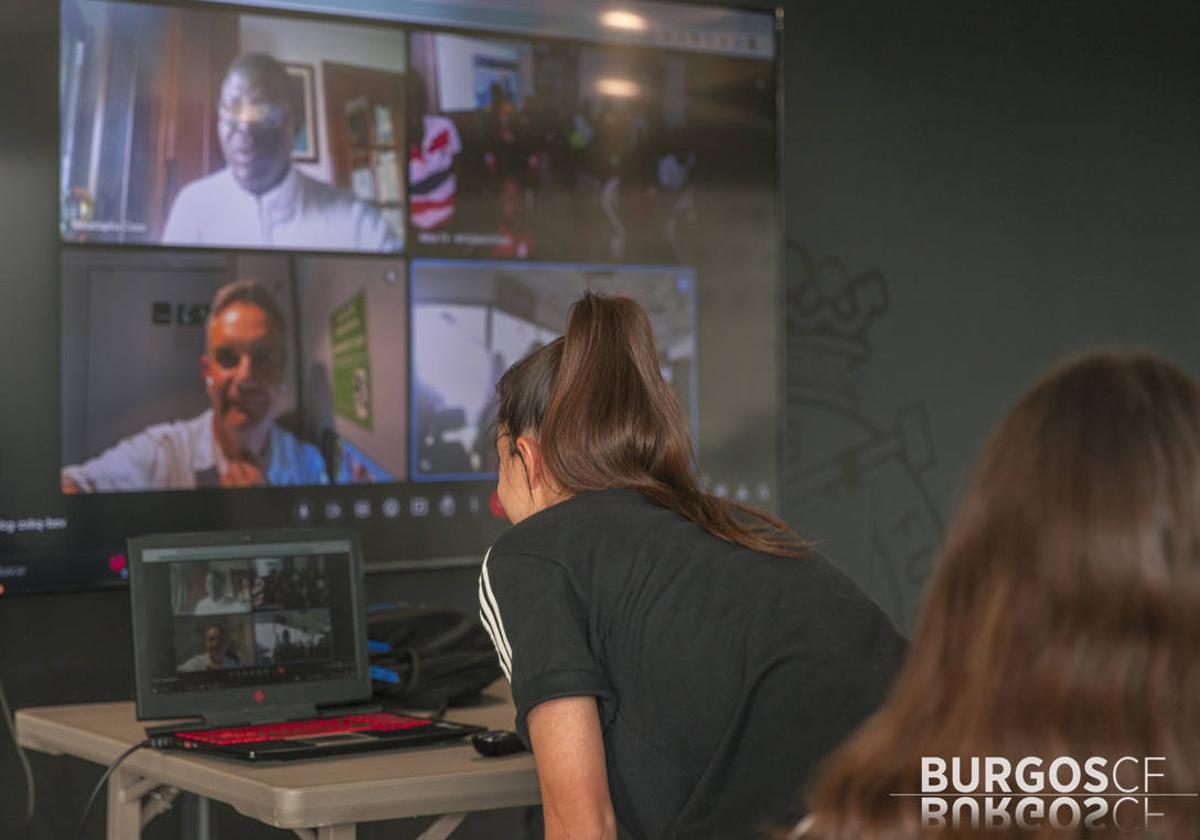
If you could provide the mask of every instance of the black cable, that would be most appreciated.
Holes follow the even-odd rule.
[[[0,684],[0,711],[9,730],[21,764],[26,784],[25,822],[27,833],[29,825],[32,821],[35,807],[35,790],[33,773],[27,755],[17,739],[14,718],[2,684]]]
[[[87,819],[98,795],[111,775],[122,762],[136,751],[154,745],[150,738],[129,748],[107,767],[89,797],[79,824],[77,835],[79,839],[83,840]]]

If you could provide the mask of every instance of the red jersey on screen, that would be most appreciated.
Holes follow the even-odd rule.
[[[419,145],[410,143],[409,173],[411,216],[414,227],[428,231],[444,224],[453,216],[457,186],[454,165],[455,158],[462,150],[462,141],[453,123],[446,117],[426,114],[423,118],[424,132]]]

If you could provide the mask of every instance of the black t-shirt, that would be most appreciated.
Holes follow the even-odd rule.
[[[503,534],[489,551],[480,580],[481,616],[492,634],[517,707],[517,730],[528,745],[526,716],[533,706],[558,697],[586,695],[598,697],[611,795],[618,821],[637,838],[746,838],[766,824],[787,825],[797,817],[798,793],[814,766],[880,704],[904,655],[905,643],[890,620],[844,575],[821,557],[780,558],[732,545],[635,491],[617,489],[577,495],[528,518]]]

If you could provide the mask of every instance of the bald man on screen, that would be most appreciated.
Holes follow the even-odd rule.
[[[200,245],[395,252],[402,248],[401,236],[376,207],[339,188],[310,178],[293,167],[291,157],[300,120],[287,73],[279,62],[266,54],[248,53],[235,60],[224,77],[218,108],[218,135],[226,167],[185,186],[174,200],[162,236],[163,244]]]

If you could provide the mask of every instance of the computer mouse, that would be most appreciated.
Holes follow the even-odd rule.
[[[525,746],[516,732],[508,730],[489,730],[471,735],[472,746],[482,755],[492,757],[503,756],[525,751]]]

